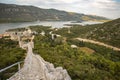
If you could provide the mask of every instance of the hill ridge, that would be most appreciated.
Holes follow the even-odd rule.
[[[72,20],[78,21],[91,20],[95,21],[96,20],[100,21],[104,20],[108,20],[107,18],[103,17],[90,15],[86,15],[81,13],[69,12],[61,10],[53,9],[54,8],[49,9],[45,9],[30,5],[31,6],[27,5],[23,5],[9,4],[0,3],[0,22],[15,22],[30,21],[38,21],[36,20],[45,21],[57,21],[55,20],[60,21],[74,21]]]

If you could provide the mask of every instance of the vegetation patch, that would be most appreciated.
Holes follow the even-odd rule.
[[[17,41],[13,41],[9,39],[7,39],[1,38],[0,41],[0,69],[2,69],[11,65],[17,62],[22,61],[24,60],[26,51],[21,49],[21,47],[20,49]],[[1,73],[0,74],[0,79],[2,80],[6,80],[7,79],[18,71],[18,67],[16,66],[14,67],[13,67]]]
[[[45,36],[43,36],[39,34],[36,35],[34,41],[35,45],[34,52],[42,57],[47,61],[52,63],[56,66],[61,66],[67,70],[72,79],[73,80],[120,80],[119,75],[120,77],[120,56],[119,52],[113,50],[102,46],[94,45],[96,44],[87,43],[80,41],[68,38],[67,38],[66,42],[60,41],[65,38],[55,38],[54,41],[49,33],[50,32],[44,31],[46,32]],[[73,44],[79,46],[77,47],[82,47],[86,51],[86,54],[81,49],[77,48],[71,48],[72,43]],[[94,54],[92,54],[90,53],[94,51]],[[90,54],[92,55],[87,55]],[[87,52],[86,50],[88,50]]]

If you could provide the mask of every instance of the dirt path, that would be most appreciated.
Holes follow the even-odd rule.
[[[110,48],[117,51],[120,51],[120,48],[115,47],[104,43],[92,40],[80,38],[75,38],[78,40],[85,42],[87,42],[99,45],[104,46],[108,48]]]

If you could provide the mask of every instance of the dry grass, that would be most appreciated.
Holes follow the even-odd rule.
[[[87,47],[80,47],[79,49],[85,53],[88,54],[93,54],[95,51],[94,50]]]

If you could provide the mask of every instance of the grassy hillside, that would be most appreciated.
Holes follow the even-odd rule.
[[[120,80],[119,76],[120,74],[120,56],[119,52],[115,51],[112,50],[105,47],[92,44],[88,43],[86,43],[71,39],[67,39],[67,41],[66,42],[62,41],[64,40],[64,37],[57,37],[53,40],[52,40],[50,35],[48,33],[49,33],[48,29],[50,30],[52,29],[46,28],[47,29],[43,31],[47,32],[45,36],[42,36],[39,34],[36,35],[34,41],[35,44],[34,53],[41,55],[45,60],[52,63],[56,66],[61,66],[67,70],[72,79],[73,80]],[[39,33],[43,30],[42,29],[45,29],[45,26],[44,28],[41,26],[34,26],[33,28],[31,27],[33,30],[37,30],[38,34]],[[71,45],[74,44],[78,46],[78,48],[71,48]],[[91,52],[82,50],[84,49],[91,50]]]
[[[101,25],[99,25],[99,27],[93,29],[90,33],[90,34],[87,35],[87,38],[94,39],[104,42],[109,44],[120,48],[120,44],[119,46],[120,42],[120,19],[119,19],[105,23]]]
[[[57,31],[54,32],[56,33],[69,38],[73,38],[80,37],[94,40],[103,42],[117,47],[120,47],[119,43],[120,45],[120,19],[117,19],[115,20],[101,24],[89,25],[83,26],[77,25],[73,25],[71,28],[67,29],[69,28],[64,28],[60,29]],[[68,33],[68,31],[69,29],[71,33]]]

